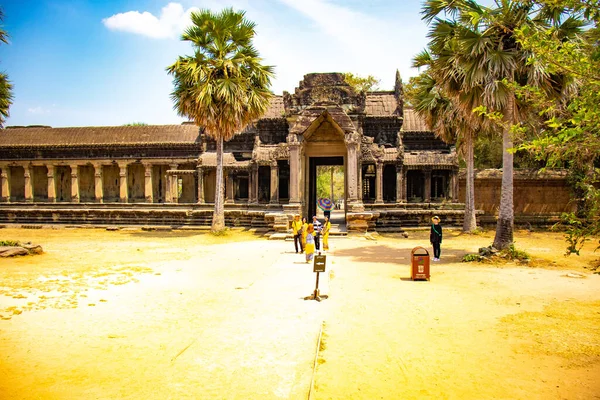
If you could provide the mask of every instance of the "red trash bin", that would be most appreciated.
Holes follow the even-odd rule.
[[[411,280],[430,280],[430,258],[427,249],[420,247],[415,247],[411,252]]]

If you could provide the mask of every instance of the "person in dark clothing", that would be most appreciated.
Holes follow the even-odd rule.
[[[430,233],[430,243],[432,244],[434,252],[434,256],[433,261],[440,261],[441,252],[442,234],[442,228],[440,224],[440,218],[437,216],[433,216]]]

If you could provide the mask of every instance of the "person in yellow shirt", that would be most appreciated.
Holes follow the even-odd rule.
[[[305,255],[306,263],[308,263],[313,260],[314,256],[315,248],[315,244],[313,234],[314,236],[314,231],[313,224],[308,224],[307,227],[307,235],[305,251]]]
[[[300,217],[299,215],[295,215],[294,219],[292,222],[292,227],[294,238],[294,244],[296,253],[298,253],[298,247],[300,247],[300,253],[304,252],[304,248],[302,242],[302,221],[300,221]]]
[[[307,233],[308,227],[306,217],[303,217],[302,220],[302,248],[305,249],[306,249],[306,243],[307,237],[308,231]]]
[[[327,251],[329,250],[329,246],[328,242],[329,234],[331,228],[331,224],[328,216],[325,216],[325,221],[322,228],[323,238],[323,250]]]

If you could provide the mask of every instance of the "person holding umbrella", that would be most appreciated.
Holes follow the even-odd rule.
[[[331,218],[331,211],[334,207],[334,204],[330,199],[326,198],[319,198],[317,202],[318,207],[322,209],[325,217]]]

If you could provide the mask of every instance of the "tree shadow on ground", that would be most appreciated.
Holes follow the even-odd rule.
[[[375,263],[381,263],[402,264],[408,266],[411,264],[411,254],[412,248],[398,248],[387,245],[379,244],[375,245],[336,250],[335,257],[350,257],[354,262]],[[446,250],[442,249],[442,261],[438,264],[442,265],[447,262],[459,262],[467,252],[462,250]],[[433,264],[433,253],[430,248],[425,247],[429,254],[432,266]]]

